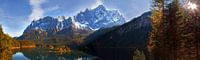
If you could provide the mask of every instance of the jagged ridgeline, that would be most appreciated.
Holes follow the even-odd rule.
[[[93,9],[86,9],[86,10],[79,13],[75,16],[71,17],[60,16],[56,18],[48,16],[37,20],[32,21],[32,23],[24,30],[23,35],[17,38],[19,40],[32,40],[37,44],[43,44],[60,45],[78,45],[84,42],[84,38],[94,31],[95,31],[101,28],[110,27],[118,25],[121,25],[126,22],[124,17],[120,14],[118,10],[110,10],[106,9],[103,5],[100,5]]]

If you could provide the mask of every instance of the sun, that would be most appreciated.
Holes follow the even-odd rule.
[[[187,8],[193,10],[197,9],[197,5],[193,3],[189,2],[188,1]]]

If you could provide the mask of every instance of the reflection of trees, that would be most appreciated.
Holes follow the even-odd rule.
[[[50,50],[46,49],[31,49],[29,50],[21,50],[22,53],[23,51],[24,56],[25,56],[30,59],[33,60],[72,60],[82,57],[86,57],[84,58],[90,57],[88,55],[83,53],[84,52],[76,52],[66,53],[54,52]],[[90,59],[92,60],[92,58]]]
[[[12,51],[11,51],[7,49],[0,49],[0,60],[12,60]]]
[[[59,55],[52,52],[48,52],[50,51],[43,49],[45,50],[30,49],[32,50],[26,50],[22,51],[24,55],[25,56],[30,59],[33,60],[62,60],[67,58],[64,58],[64,55]],[[61,57],[61,59],[59,58],[57,57]]]

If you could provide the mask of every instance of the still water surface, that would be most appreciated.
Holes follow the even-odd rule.
[[[24,49],[26,50],[22,50],[14,52],[13,56],[12,54],[12,59],[15,60],[94,60],[96,57],[93,56],[79,51],[73,51],[69,53],[62,53],[54,52],[50,52],[50,50],[46,49]]]

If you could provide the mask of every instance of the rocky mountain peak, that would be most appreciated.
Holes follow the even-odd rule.
[[[104,10],[105,12],[106,9],[104,5],[100,5],[95,8],[97,10]]]
[[[93,9],[86,9],[85,11],[81,12],[76,15],[72,17],[67,18],[64,16],[59,16],[55,18],[53,17],[48,16],[37,20],[33,21],[32,22],[25,30],[23,34],[20,38],[21,39],[25,39],[32,40],[30,39],[36,40],[35,39],[35,37],[31,37],[31,35],[36,34],[44,34],[41,36],[45,36],[47,38],[53,38],[55,36],[60,36],[64,35],[64,36],[72,34],[73,35],[75,33],[79,35],[80,34],[88,34],[89,32],[97,30],[101,28],[110,27],[117,25],[121,25],[126,22],[124,17],[121,15],[119,11],[113,10],[107,10],[103,5],[99,5],[99,6]],[[27,38],[25,37],[29,36],[31,39]],[[43,39],[39,39],[37,40],[41,40]],[[37,35],[36,37],[38,37]],[[43,40],[45,40],[44,38]],[[50,36],[52,37],[49,37]]]
[[[59,16],[57,17],[58,21],[60,21],[61,22],[65,20],[66,17],[64,16]]]

